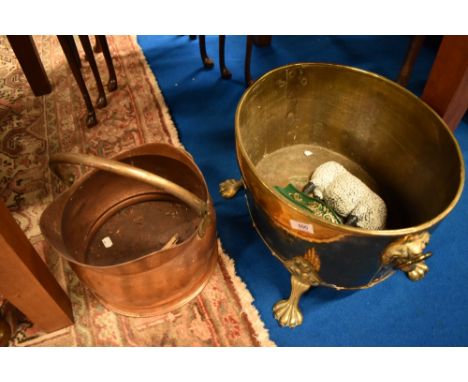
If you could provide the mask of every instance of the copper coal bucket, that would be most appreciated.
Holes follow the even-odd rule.
[[[243,180],[227,180],[220,185],[223,196],[232,197],[240,186],[245,185],[248,205],[255,228],[271,251],[291,273],[292,290],[289,299],[279,301],[273,308],[275,316],[281,325],[293,327],[302,323],[303,318],[298,306],[300,296],[312,286],[324,286],[339,289],[358,289],[370,287],[384,280],[397,270],[405,272],[412,281],[422,279],[428,270],[424,260],[431,256],[425,250],[430,234],[455,206],[460,197],[464,181],[464,168],[462,155],[454,136],[440,117],[415,95],[391,81],[375,74],[355,68],[331,64],[299,63],[278,68],[265,74],[248,89],[240,100],[235,117],[235,129],[237,156]],[[329,222],[298,206],[275,190],[275,186],[283,187],[300,179],[305,182],[317,166],[328,160],[339,162],[384,199],[389,211],[385,230],[370,230]]]
[[[162,314],[180,307],[196,296],[206,284],[216,264],[217,250],[215,212],[202,174],[189,155],[183,151],[167,144],[147,144],[120,154],[110,160],[81,154],[58,154],[51,157],[50,162],[52,168],[63,178],[68,178],[61,163],[73,163],[97,168],[81,178],[49,205],[42,215],[40,223],[41,229],[49,243],[67,260],[80,279],[106,307],[121,314],[133,316],[146,316]]]

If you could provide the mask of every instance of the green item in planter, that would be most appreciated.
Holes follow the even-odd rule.
[[[301,192],[295,188],[292,184],[289,184],[284,188],[277,186],[274,187],[277,191],[293,203],[317,216],[322,218],[332,223],[339,224],[343,224],[342,218],[331,208],[325,204],[322,200],[315,198],[309,196]]]

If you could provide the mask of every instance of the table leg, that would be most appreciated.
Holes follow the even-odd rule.
[[[17,58],[29,84],[35,96],[40,96],[48,94],[52,91],[52,87],[49,81],[32,36],[22,35],[9,35],[7,38]]]
[[[451,130],[455,130],[465,113],[468,107],[468,36],[445,36],[442,41],[434,63],[421,98],[439,114],[449,126]]]
[[[0,202],[0,248],[0,293],[23,313],[33,322],[46,331],[51,332],[69,326],[73,324],[73,316],[71,302],[31,244],[13,218],[3,202]]]

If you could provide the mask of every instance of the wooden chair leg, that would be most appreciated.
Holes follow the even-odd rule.
[[[228,69],[225,64],[225,35],[220,35],[219,38],[219,59],[220,65],[221,77],[224,79],[230,79],[232,76],[231,72]]]
[[[206,50],[206,46],[205,37],[204,35],[200,35],[199,38],[199,45],[201,57],[203,64],[205,68],[212,68],[214,65],[213,61],[208,57]]]
[[[82,66],[80,55],[77,47],[75,43],[74,44],[70,44],[70,49],[74,58],[75,62],[78,67],[79,68],[83,67]],[[86,58],[87,60],[87,57]]]
[[[95,40],[94,51],[96,53],[101,53],[102,51],[102,47],[100,41],[97,36],[95,36]]]
[[[254,81],[251,77],[250,64],[251,66],[251,59],[253,44],[253,36],[249,35],[248,35],[246,39],[246,47],[245,64],[244,68],[245,72],[245,81],[246,87],[249,87]]]
[[[117,79],[113,62],[109,47],[107,41],[106,36],[104,35],[101,35],[97,36],[98,41],[99,40],[109,73],[109,81],[107,85],[109,91],[111,92],[116,90],[118,86],[117,81]]]
[[[409,47],[403,64],[396,82],[405,87],[407,86],[413,67],[422,46],[425,38],[425,36],[413,36]]]
[[[261,47],[265,47],[271,45],[272,37],[271,35],[262,35],[258,36],[259,35],[255,36],[254,37],[253,41],[255,45],[256,46]]]
[[[87,127],[91,127],[97,125],[97,120],[94,108],[79,67],[77,66],[76,59],[73,53],[73,49],[72,45],[76,45],[74,41],[73,36],[67,35],[61,35],[57,36],[61,46],[71,70],[74,77],[77,83],[83,98],[87,109],[87,113],[86,122]]]
[[[98,108],[102,108],[106,106],[107,102],[104,88],[101,79],[94,55],[92,47],[88,35],[80,35],[79,38],[80,40],[86,55],[87,55],[89,63],[95,79],[98,91],[98,99],[96,104]]]
[[[0,293],[30,319],[34,323],[46,331],[51,332],[69,326],[73,324],[73,314],[70,300],[33,247],[13,218],[3,202],[0,203]]]

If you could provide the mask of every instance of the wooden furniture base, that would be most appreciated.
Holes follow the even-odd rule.
[[[112,92],[116,90],[118,86],[116,74],[107,40],[105,35],[97,35],[96,38],[96,47],[99,43],[100,50],[101,49],[105,59],[106,64],[109,74],[109,79],[107,85],[108,91]]]
[[[442,41],[421,98],[441,116],[452,130],[455,130],[465,113],[468,107],[468,36],[445,36]]]
[[[40,58],[32,36],[24,35],[9,35],[7,38],[14,52],[30,86],[35,96],[40,96],[48,94],[53,90]]]
[[[206,49],[206,44],[205,37],[204,35],[200,35],[199,38],[199,45],[200,53],[204,67],[207,68],[212,68],[214,65],[213,61],[211,60],[207,54]]]
[[[97,123],[97,119],[94,107],[89,94],[84,80],[80,71],[80,64],[77,60],[76,54],[75,52],[77,51],[73,36],[69,35],[58,35],[57,37],[59,41],[63,51],[73,75],[81,93],[86,106],[87,111],[86,122],[87,127],[94,127]]]
[[[58,35],[57,37],[67,60],[69,66],[81,92],[87,111],[86,123],[87,127],[94,127],[98,122],[93,104],[86,86],[84,79],[80,70],[81,66],[81,62],[75,42],[74,37],[70,35]],[[99,72],[90,41],[88,35],[80,35],[79,37],[97,85],[98,97],[96,104],[97,108],[102,108],[107,105],[107,101],[104,89]],[[107,84],[108,91],[112,92],[117,89],[117,80],[115,70],[106,37],[103,34],[96,37],[96,47],[101,50],[104,56],[109,74],[109,80]]]
[[[26,237],[11,215],[4,203],[0,201],[0,293],[30,319],[34,323],[47,332],[55,331],[73,324],[73,314],[70,300]]]
[[[244,65],[244,75],[246,87],[250,86],[254,81],[251,76],[251,70],[250,72],[252,49],[254,44],[261,47],[267,46],[271,44],[271,36],[254,36],[248,35],[246,38],[246,51]],[[221,78],[225,79],[229,79],[233,76],[226,66],[225,61],[225,35],[219,35],[219,55]],[[213,60],[207,55],[206,48],[206,41],[204,35],[199,35],[199,45],[201,58],[205,68],[211,69],[214,65]],[[196,38],[196,36],[190,36],[190,40]]]
[[[95,105],[99,108],[103,108],[107,105],[107,101],[104,88],[101,79],[95,58],[92,46],[88,36],[86,35],[80,35],[79,38],[93,74],[96,84],[98,92],[98,98]],[[81,66],[79,55],[78,56],[78,66]]]

